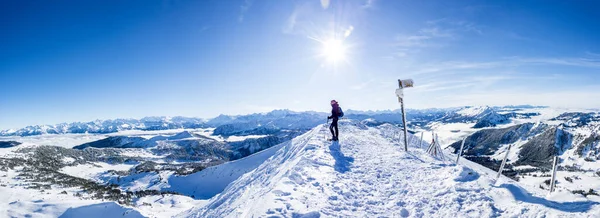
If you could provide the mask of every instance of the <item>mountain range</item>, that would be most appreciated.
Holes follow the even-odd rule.
[[[283,129],[309,129],[319,124],[326,123],[327,113],[319,112],[296,112],[288,110],[275,110],[268,113],[259,113],[235,116],[223,115],[210,119],[183,117],[147,117],[140,119],[129,119],[99,120],[88,122],[82,122],[64,123],[52,125],[35,125],[17,129],[0,130],[0,136],[29,136],[51,134],[66,134],[70,133],[79,134],[104,134],[130,130],[161,130],[176,129],[217,128],[214,134],[223,136],[240,135],[245,135],[255,132],[271,133]],[[544,108],[542,107],[525,106],[518,108],[513,106],[503,107],[464,107],[437,109],[407,109],[407,118],[411,126],[422,126],[435,121],[439,121],[447,123],[454,122],[476,122],[475,128],[492,127],[505,122],[511,118],[520,117],[531,117],[539,114],[533,113],[518,113],[519,109],[528,108]],[[346,118],[357,120],[372,119],[378,121],[398,124],[402,123],[400,110],[370,111],[357,111],[349,109],[345,112]],[[499,114],[500,111],[513,111],[505,114]]]

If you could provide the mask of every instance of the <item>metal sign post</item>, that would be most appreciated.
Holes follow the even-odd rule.
[[[404,99],[403,89],[406,88],[413,87],[414,83],[412,79],[404,80],[399,80],[401,79],[398,80],[399,86],[398,90],[397,88],[396,90],[396,94],[401,105],[402,117],[403,124],[404,128],[404,137],[405,151],[408,151],[407,147],[408,147],[407,129],[406,116],[403,99]]]

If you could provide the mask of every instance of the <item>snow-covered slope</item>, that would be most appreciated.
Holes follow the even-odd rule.
[[[126,208],[113,202],[102,203],[93,205],[89,205],[76,208],[70,208],[63,213],[59,218],[77,218],[81,217],[92,218],[118,217],[129,218],[143,218],[142,214],[132,209]]]
[[[256,169],[244,175],[232,183],[220,194],[211,199],[207,205],[191,209],[179,215],[179,217],[484,217],[505,216],[528,217],[561,216],[589,217],[600,213],[600,207],[597,202],[561,196],[561,200],[549,200],[523,189],[509,180],[505,183],[494,186],[487,173],[482,173],[463,166],[457,166],[445,161],[434,159],[417,147],[420,143],[418,139],[410,137],[411,144],[409,153],[404,152],[396,142],[401,133],[398,128],[388,125],[376,127],[368,127],[355,122],[341,122],[341,142],[328,142],[324,139],[328,134],[326,128],[318,127],[286,144],[271,157]]]
[[[274,155],[276,152],[284,146],[289,145],[291,141],[277,145],[242,159],[207,168],[199,172],[184,176],[171,176],[168,181],[170,187],[164,190],[173,191],[190,196],[192,196],[197,199],[208,199],[220,193],[225,189],[227,185],[234,181],[244,174],[255,169],[267,159]]]

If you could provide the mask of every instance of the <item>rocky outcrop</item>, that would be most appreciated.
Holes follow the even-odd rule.
[[[560,155],[571,147],[571,134],[558,127],[554,127],[531,139],[520,148],[519,157],[515,165],[529,165],[545,169],[550,169],[552,164],[552,158],[556,155]]]

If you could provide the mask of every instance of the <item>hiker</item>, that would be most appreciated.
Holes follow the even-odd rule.
[[[343,112],[341,108],[339,106],[337,101],[335,100],[331,100],[332,112],[331,116],[328,116],[328,119],[333,119],[331,124],[329,128],[332,134],[332,141],[338,141],[339,134],[338,125],[338,119],[341,117],[343,117]]]

